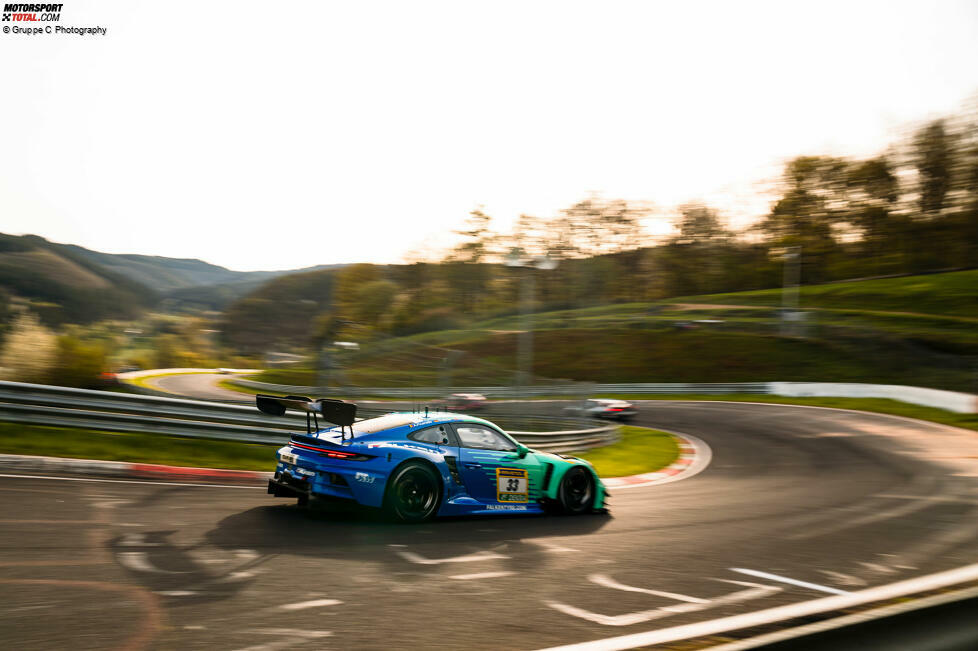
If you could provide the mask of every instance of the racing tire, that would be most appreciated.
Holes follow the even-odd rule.
[[[596,485],[592,473],[586,468],[582,466],[576,466],[567,471],[562,479],[558,493],[558,499],[562,512],[572,515],[576,515],[591,512],[596,495]]]
[[[391,518],[404,523],[416,523],[426,521],[434,517],[440,507],[442,492],[441,482],[433,469],[425,463],[410,462],[395,470],[387,484],[384,502],[384,509]]]

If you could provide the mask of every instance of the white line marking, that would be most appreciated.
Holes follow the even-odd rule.
[[[309,608],[330,606],[342,604],[342,601],[334,599],[319,599],[282,605],[281,604],[278,608],[282,610],[292,611],[305,609]]]
[[[578,552],[581,550],[562,546],[558,544],[542,540],[528,540],[529,543],[542,547],[547,551],[553,553],[559,553]]]
[[[840,595],[850,594],[849,592],[829,587],[764,572],[742,568],[729,568],[733,571],[760,578],[771,580],[824,592],[831,594]]]
[[[944,593],[866,611],[834,618],[814,623],[765,634],[716,647],[710,647],[715,651],[740,651],[762,647],[778,642],[798,638],[804,635],[836,629],[858,623],[876,620],[890,616],[971,597],[978,596],[978,588],[967,590],[960,590],[949,593]]]
[[[150,563],[145,552],[121,552],[117,554],[120,563],[129,569],[139,572],[145,572],[169,574],[181,574],[186,572],[164,570],[156,567]]]
[[[493,578],[508,576],[513,575],[515,572],[507,571],[500,571],[496,572],[489,572],[469,574],[451,575],[449,578],[460,580],[471,580]]]
[[[690,603],[698,603],[700,604],[709,603],[709,600],[673,593],[635,587],[619,583],[606,575],[600,574],[594,574],[587,577],[590,581],[601,586],[620,590],[647,594]]]
[[[394,549],[395,553],[408,561],[416,564],[429,565],[433,565],[445,563],[472,562],[490,560],[507,559],[507,556],[487,551],[482,551],[467,555],[437,559],[429,559],[413,552]]]
[[[826,575],[835,582],[842,585],[855,586],[860,587],[868,585],[867,581],[859,577],[838,572],[826,570],[818,570]]]
[[[278,628],[269,628],[267,629],[256,629],[248,632],[255,634],[276,636],[282,638],[271,642],[239,649],[236,651],[276,651],[280,649],[293,647],[307,641],[315,640],[333,635],[328,631],[311,631],[294,629]]]
[[[872,572],[883,574],[892,574],[896,573],[896,570],[881,564],[876,563],[864,562],[858,563]]]
[[[144,540],[146,534],[140,533],[125,533],[119,545],[126,546],[139,546],[143,547],[148,546],[162,546],[163,543],[151,543]]]
[[[190,596],[197,594],[195,591],[175,590],[169,591],[158,591],[154,594],[173,597]]]
[[[697,612],[720,606],[766,597],[781,591],[780,587],[744,582],[730,582],[736,584],[749,586],[749,589],[733,592],[703,603],[685,603],[661,607],[653,609],[613,616],[596,613],[572,606],[555,602],[544,602],[550,607],[570,615],[607,626],[627,626],[663,618],[675,614]]]
[[[34,479],[87,482],[128,484],[141,484],[217,488],[256,489],[260,489],[264,490],[264,488],[259,486],[248,486],[213,484],[205,484],[157,481],[134,480],[125,480],[67,477],[46,476],[36,475],[6,474],[0,473],[0,478]]]
[[[867,589],[862,591],[833,596],[707,621],[667,628],[544,649],[539,651],[615,651],[708,636],[782,621],[905,596],[925,591],[942,588],[978,579],[978,563],[943,572]]]

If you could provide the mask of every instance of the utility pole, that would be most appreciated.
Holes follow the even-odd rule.
[[[535,294],[535,270],[554,270],[557,266],[557,261],[546,256],[539,256],[531,258],[525,257],[522,250],[515,247],[506,258],[506,266],[522,268],[520,286],[521,324],[521,330],[519,334],[517,352],[517,367],[516,380],[517,390],[520,395],[526,393],[526,389],[533,384],[533,306]]]
[[[801,317],[798,310],[801,254],[802,247],[798,246],[787,247],[783,256],[784,261],[782,299],[782,314],[781,325],[782,335],[796,334]]]

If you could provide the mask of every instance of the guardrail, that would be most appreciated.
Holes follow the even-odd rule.
[[[261,414],[252,406],[226,404],[192,400],[0,381],[0,421],[54,426],[77,427],[111,431],[132,432],[255,443],[277,444],[287,442],[291,433],[305,431],[305,416],[291,413],[280,418]],[[532,447],[549,451],[572,451],[608,444],[618,440],[617,426],[606,426],[552,431],[508,431],[518,440]],[[534,417],[534,422],[548,421],[556,427],[565,427],[577,420]],[[384,410],[359,408],[358,413],[365,416],[380,415]]]
[[[643,394],[716,394],[745,393],[764,394],[769,393],[769,382],[750,383],[654,383],[632,384],[598,384],[540,385],[524,387],[491,386],[471,387],[453,387],[449,389],[442,387],[346,387],[331,390],[347,396],[374,396],[412,398],[431,398],[444,397],[446,391],[462,393],[477,393],[496,398],[506,398],[536,396],[564,396],[579,397],[583,395],[618,393]],[[231,378],[230,382],[239,386],[257,391],[304,393],[323,393],[320,387],[273,384],[240,378]]]
[[[749,383],[650,383],[592,384],[583,392],[589,395],[601,394],[662,395],[705,394],[712,395],[735,394],[750,394],[801,397],[861,397],[884,398],[961,413],[978,413],[978,395],[913,386],[854,383],[798,382],[753,382]],[[373,396],[415,398],[431,398],[444,396],[447,391],[455,392],[478,393],[494,398],[549,396],[582,396],[582,386],[540,385],[522,388],[497,386],[440,388],[436,387],[345,387],[338,391],[347,396]],[[323,391],[316,387],[302,387],[266,383],[235,377],[232,382],[245,388],[260,391],[318,393]]]

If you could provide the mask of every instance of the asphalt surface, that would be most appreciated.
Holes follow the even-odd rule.
[[[196,399],[219,401],[245,401],[249,399],[247,394],[222,388],[217,384],[234,376],[226,374],[210,373],[197,373],[195,374],[186,374],[151,377],[144,379],[147,385],[161,391],[192,397]]]
[[[500,517],[438,521],[420,526],[396,526],[359,513],[311,513],[255,489],[0,477],[0,648],[150,649],[366,649],[417,648],[532,649],[694,623],[898,581],[978,561],[978,434],[884,416],[800,407],[725,403],[653,402],[641,404],[639,422],[696,435],[712,447],[713,463],[699,475],[671,484],[613,492],[610,514],[579,517]]]

